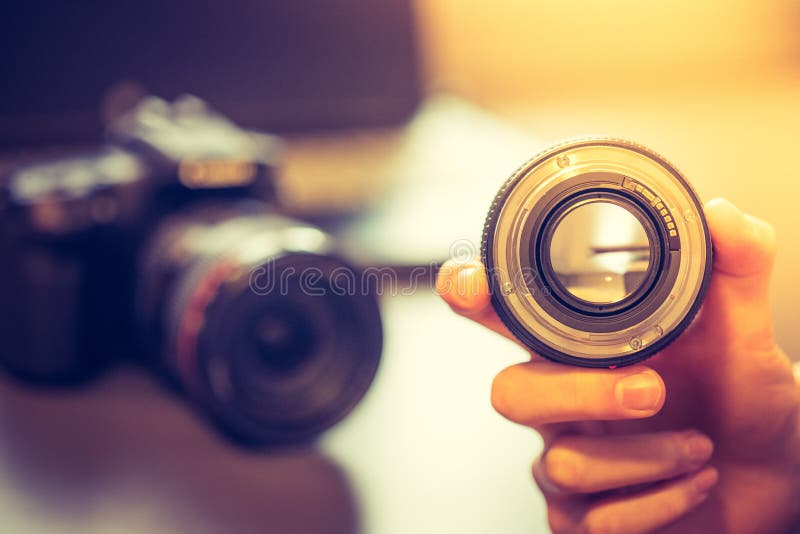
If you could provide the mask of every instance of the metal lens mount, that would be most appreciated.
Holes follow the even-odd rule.
[[[553,146],[522,165],[499,191],[487,217],[481,250],[489,279],[493,306],[505,324],[528,348],[553,361],[589,367],[611,367],[635,364],[664,348],[687,327],[701,305],[711,273],[712,247],[700,200],[683,176],[665,158],[637,144],[619,139],[591,138],[570,141]]]

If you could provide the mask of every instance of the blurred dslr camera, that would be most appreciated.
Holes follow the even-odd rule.
[[[279,215],[274,174],[282,143],[275,137],[240,129],[196,98],[186,96],[172,103],[150,97],[111,125],[108,144],[93,154],[18,167],[0,180],[0,360],[15,375],[35,382],[62,383],[88,378],[119,358],[139,358],[185,393],[227,433],[244,442],[261,446],[308,441],[346,415],[367,390],[377,370],[382,346],[382,329],[376,295],[336,290],[332,277],[357,269],[338,255],[332,238],[317,228]]]

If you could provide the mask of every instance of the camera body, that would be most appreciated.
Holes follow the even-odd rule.
[[[266,204],[275,200],[274,173],[279,147],[278,139],[238,130],[219,116],[209,113],[199,101],[187,98],[171,106],[155,98],[142,103],[134,115],[124,118],[111,134],[112,143],[96,153],[19,168],[4,179],[0,231],[0,296],[0,344],[5,365],[24,378],[48,381],[69,381],[92,374],[117,357],[130,356],[139,350],[134,308],[137,255],[160,220],[172,212],[213,197],[255,199]],[[214,142],[214,136],[240,136],[240,143],[253,148],[246,152]]]
[[[323,273],[322,283],[334,269],[356,269],[336,254],[334,241],[318,229],[279,215],[274,176],[282,142],[276,137],[240,129],[196,98],[184,97],[171,104],[149,97],[111,126],[107,146],[87,155],[20,167],[2,178],[0,191],[0,360],[14,375],[37,382],[64,383],[88,378],[118,359],[134,358],[145,362],[187,393],[232,436],[258,445],[309,440],[345,415],[366,391],[376,371],[382,344],[380,318],[374,295],[326,295],[313,300],[298,282],[272,295],[256,294],[249,285],[252,274],[260,269],[278,275],[288,268],[299,277],[305,267]],[[325,389],[329,396],[314,403],[315,390]],[[335,365],[342,372],[338,383],[333,381]]]

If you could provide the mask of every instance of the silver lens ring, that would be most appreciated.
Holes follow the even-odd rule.
[[[711,272],[712,246],[700,200],[683,176],[663,157],[636,143],[612,138],[582,138],[561,143],[545,150],[521,166],[504,185],[495,198],[486,221],[481,251],[489,279],[493,306],[505,324],[528,348],[553,361],[589,367],[615,367],[637,363],[664,348],[688,326],[702,303]]]

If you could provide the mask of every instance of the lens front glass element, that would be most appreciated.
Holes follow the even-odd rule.
[[[252,333],[252,339],[261,363],[267,371],[280,376],[287,376],[300,369],[314,356],[318,340],[318,333],[313,322],[314,317],[310,317],[301,310],[295,309],[288,303],[277,303],[274,308],[265,310],[256,320]]]
[[[636,291],[645,281],[650,261],[650,242],[643,226],[633,213],[621,206],[608,202],[589,202],[577,206],[567,212],[555,227],[550,247],[550,260],[558,280],[573,297],[595,304],[609,304],[621,301]]]

